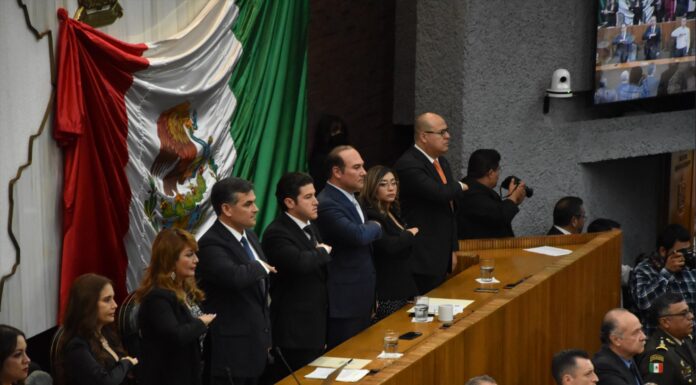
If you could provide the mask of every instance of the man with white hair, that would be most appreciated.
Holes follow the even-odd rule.
[[[633,358],[643,352],[646,340],[641,324],[637,317],[625,309],[617,308],[608,311],[602,322],[600,338],[602,343],[602,348],[595,355],[592,361],[599,380],[598,385],[644,385],[642,377]]]

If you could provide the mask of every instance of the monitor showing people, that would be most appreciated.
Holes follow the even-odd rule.
[[[662,96],[696,91],[696,55],[694,47],[694,31],[696,27],[696,16],[691,7],[675,6],[669,5],[680,3],[675,1],[638,1],[620,0],[614,1],[598,0],[595,69],[595,87],[594,104],[601,104]]]

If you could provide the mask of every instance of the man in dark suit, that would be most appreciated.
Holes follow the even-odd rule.
[[[229,177],[216,182],[211,191],[211,202],[218,219],[199,240],[199,263],[196,272],[206,296],[203,306],[204,312],[217,314],[216,322],[211,325],[206,339],[204,381],[214,385],[251,385],[256,384],[266,365],[271,344],[271,329],[268,302],[268,275],[275,272],[275,268],[268,264],[257,238],[250,228],[255,226],[258,209],[252,183],[239,178]]]
[[[582,233],[586,219],[586,213],[584,208],[582,199],[578,197],[568,196],[559,200],[554,207],[553,214],[553,225],[547,233],[547,235],[559,235],[578,234]]]
[[[576,349],[570,349],[561,351],[555,354],[552,360],[552,373],[557,385],[591,385],[598,383],[598,378],[594,370],[594,367],[588,355],[585,351]]]
[[[326,341],[326,326],[328,314],[328,297],[326,283],[326,266],[330,260],[331,247],[323,243],[317,227],[311,221],[317,219],[318,205],[312,178],[307,174],[292,172],[284,175],[277,184],[276,195],[279,207],[284,211],[267,227],[263,236],[262,247],[270,263],[278,268],[278,273],[271,278],[271,319],[273,335],[273,345],[280,349],[293,371],[304,366],[323,353]],[[287,371],[281,362],[281,358],[277,357],[270,380],[274,383],[287,375]]]
[[[518,206],[525,198],[525,183],[512,179],[507,187],[511,193],[503,200],[494,189],[497,185],[500,177],[500,155],[495,149],[478,149],[471,154],[468,162],[467,177],[462,181],[470,187],[461,196],[458,215],[458,239],[502,238],[514,237],[511,222],[519,210]]]
[[[414,146],[408,149],[396,162],[395,168],[401,184],[400,195],[403,218],[409,225],[420,229],[419,236],[414,240],[412,266],[415,281],[421,294],[426,293],[444,282],[447,273],[457,265],[455,253],[458,249],[455,210],[455,202],[468,187],[453,177],[448,161],[444,156],[448,150],[450,136],[446,121],[440,116],[433,113],[425,113],[417,117],[414,127]]]
[[[656,16],[652,16],[649,21],[649,26],[645,30],[642,37],[644,44],[644,48],[645,60],[654,60],[659,58],[660,52],[661,32],[661,28],[657,24]]]
[[[696,382],[696,350],[692,336],[694,316],[688,304],[679,293],[668,292],[657,299],[653,307],[653,316],[658,324],[658,328],[647,341],[645,351],[640,362],[641,374],[646,382],[652,382],[658,385],[688,385]]]
[[[376,221],[365,221],[366,216],[354,195],[363,187],[366,173],[363,160],[357,150],[349,146],[338,146],[331,151],[327,157],[326,166],[328,177],[327,184],[319,195],[319,212],[317,222],[323,238],[327,243],[333,246],[332,259],[328,266],[329,313],[327,342],[329,348],[336,346],[369,326],[375,301],[376,274],[373,262],[371,242],[381,237],[382,231],[381,226]]]
[[[625,309],[619,308],[608,311],[602,322],[600,338],[602,342],[602,346],[592,359],[599,380],[598,385],[643,385],[643,381],[636,363],[634,357],[643,352],[646,339],[640,322],[637,317]]]

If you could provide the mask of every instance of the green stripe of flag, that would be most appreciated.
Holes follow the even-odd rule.
[[[259,234],[276,216],[275,185],[282,174],[288,171],[306,171],[306,121],[307,117],[306,100],[308,0],[279,1],[269,0],[239,0],[240,13],[232,31],[242,44],[243,52],[230,81],[230,86],[237,100],[237,106],[231,122],[231,132],[237,152],[233,175],[253,181],[260,211],[257,219],[257,229]]]

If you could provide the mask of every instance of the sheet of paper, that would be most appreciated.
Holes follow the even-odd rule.
[[[322,356],[309,363],[308,366],[320,367],[329,368],[338,368],[351,358]],[[371,362],[371,360],[365,359],[353,359],[346,367],[346,369],[362,369]]]
[[[543,246],[539,247],[525,249],[523,250],[527,251],[540,254],[552,256],[561,256],[571,254],[572,250],[563,249],[550,246]]]
[[[453,305],[453,315],[457,316],[456,315],[463,312],[464,308],[465,308],[475,301],[471,301],[473,300],[459,299],[435,298],[430,297],[429,300],[429,314],[437,315],[439,305],[444,304],[449,304]],[[413,307],[406,311],[411,314],[415,311]]]
[[[384,351],[383,351],[376,357],[379,359],[397,359],[402,357],[403,355],[403,353],[397,353],[399,352],[392,353],[388,353]]]
[[[501,282],[494,277],[493,277],[491,281],[487,282],[484,282],[482,278],[476,278],[475,280],[476,282],[484,284],[485,283],[492,284],[499,283]]]
[[[369,373],[369,370],[361,369],[343,369],[339,374],[336,380],[342,382],[355,382],[360,381],[363,377]],[[336,368],[325,368],[319,367],[309,374],[305,375],[305,378],[312,379],[326,379]]]

